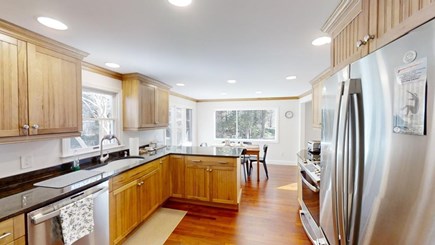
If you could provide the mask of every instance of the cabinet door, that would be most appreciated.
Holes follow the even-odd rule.
[[[81,112],[81,61],[77,59],[58,53],[49,49],[44,48],[28,43],[28,96],[30,135],[39,134],[65,133],[80,132],[82,123]]]
[[[146,219],[160,204],[161,197],[160,188],[160,172],[158,167],[157,169],[146,175],[140,179],[140,202],[139,206],[140,212],[140,220],[142,221]]]
[[[169,114],[168,116],[169,110],[169,92],[166,90],[160,89],[156,89],[156,119],[157,117],[156,124],[159,126],[167,126],[169,123]]]
[[[170,181],[171,189],[171,195],[172,197],[183,198],[185,194],[185,167],[184,156],[176,155],[171,155],[170,158],[170,162],[171,182]]]
[[[416,27],[435,17],[435,0],[410,0],[406,1],[392,0],[376,0],[378,1],[370,0],[370,34],[375,36],[374,40],[370,43],[370,53],[405,34]]]
[[[362,3],[362,11],[348,24],[338,33],[333,35],[331,55],[332,61],[332,66],[335,72],[339,70],[348,64],[349,64],[368,54],[369,49],[368,45],[363,45],[357,48],[357,42],[363,39],[364,36],[368,34],[369,30],[369,0],[363,0]]]
[[[25,42],[0,34],[0,115],[0,137],[25,135],[27,132],[21,132],[20,125],[22,126],[27,123],[27,81],[25,67],[26,69],[26,46]]]
[[[170,181],[171,177],[169,157],[164,157],[159,160],[160,162],[161,168],[161,203],[165,202],[170,196],[171,194],[171,190]]]
[[[234,167],[230,167],[212,166],[210,170],[211,178],[210,177],[212,191],[211,192],[211,200],[212,202],[228,204],[237,204],[237,186],[236,179],[237,181],[236,170]]]
[[[155,92],[156,88],[152,86],[145,84],[141,84],[140,87],[140,93],[139,97],[140,101],[140,127],[154,127],[155,125]]]
[[[190,161],[186,161],[185,184],[185,195],[187,199],[190,199],[204,201],[210,201],[210,194],[209,167],[201,164],[197,164]]]
[[[139,189],[138,182],[139,181],[135,180],[117,189],[110,193],[109,197],[110,217],[110,237],[113,244],[117,244],[121,242],[125,236],[127,236],[140,222],[140,216],[138,204],[139,204]]]

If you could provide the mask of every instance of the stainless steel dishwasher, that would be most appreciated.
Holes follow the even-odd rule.
[[[109,244],[109,210],[108,187],[108,180],[102,183],[66,198],[36,210],[27,214],[27,224],[28,232],[27,245],[54,245],[63,244],[62,237],[57,236],[55,231],[56,229],[55,219],[60,213],[60,208],[87,197],[92,196],[93,200],[93,206],[94,230],[88,235],[83,237],[75,242],[74,245],[104,245]]]

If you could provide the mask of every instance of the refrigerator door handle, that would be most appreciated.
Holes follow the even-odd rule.
[[[346,203],[345,198],[347,198],[345,194],[347,190],[345,179],[345,161],[348,155],[346,143],[347,141],[348,133],[347,135],[348,124],[349,96],[350,80],[347,80],[344,85],[344,90],[343,92],[338,125],[338,130],[336,152],[336,192],[336,197],[337,221],[338,231],[340,242],[340,244],[347,244],[343,242],[347,240],[347,234],[345,229],[346,225],[346,212],[345,207]]]
[[[364,170],[364,125],[363,127],[364,119],[362,97],[362,91],[360,91],[352,95],[351,105],[352,109],[352,119],[353,125],[355,130],[353,143],[354,155],[352,159],[354,163],[352,172],[349,174],[352,176],[351,183],[353,187],[352,190],[352,202],[351,211],[349,219],[349,239],[348,237],[349,244],[357,244],[358,242],[361,207],[362,193]]]
[[[340,244],[348,244],[349,240],[350,228],[354,226],[349,223],[351,214],[355,211],[353,206],[354,204],[354,200],[353,196],[350,200],[348,194],[354,192],[354,171],[353,163],[355,158],[354,151],[361,145],[355,146],[356,138],[352,133],[359,130],[359,125],[355,125],[355,121],[354,118],[357,113],[354,113],[354,108],[350,106],[354,97],[362,92],[360,79],[349,79],[344,83],[344,87],[339,116],[336,152],[336,180],[337,184],[335,189],[337,193],[336,199],[337,221]],[[361,96],[356,96],[357,98],[361,98]],[[363,110],[358,110],[358,113]],[[361,102],[359,105],[362,106]]]
[[[332,141],[333,146],[332,146],[334,153],[331,166],[331,186],[332,214],[332,218],[334,233],[334,244],[339,244],[340,238],[338,226],[338,222],[337,218],[338,216],[337,201],[337,150],[338,142],[339,128],[339,124],[341,109],[343,105],[342,98],[343,100],[344,82],[340,82],[338,88],[337,94],[336,111],[334,118],[333,132]]]

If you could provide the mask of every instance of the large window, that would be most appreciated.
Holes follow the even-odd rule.
[[[94,151],[99,149],[100,140],[104,135],[111,134],[117,135],[118,122],[118,118],[116,98],[116,93],[106,92],[89,89],[84,89],[82,93],[82,114],[83,126],[82,133],[80,137],[71,138],[63,142],[64,155],[70,155],[74,153],[82,153]],[[112,142],[104,141],[105,148],[110,148],[110,146],[116,146],[115,140],[110,141]]]
[[[276,110],[219,110],[215,112],[215,139],[229,139],[252,140],[277,140],[277,133]]]
[[[166,131],[166,145],[183,146],[192,146],[192,109],[186,108],[180,108],[175,106],[171,106],[169,112],[169,125]]]

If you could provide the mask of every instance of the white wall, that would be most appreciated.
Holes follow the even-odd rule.
[[[197,109],[197,102],[179,97],[178,96],[170,95],[169,100],[169,105],[170,107],[175,106],[181,108],[193,109],[192,110],[192,126],[193,130],[192,135],[192,145],[198,145],[197,136],[197,130],[198,126],[197,121],[197,114],[198,116]]]
[[[312,98],[311,94],[304,97],[299,100],[300,117],[300,121],[299,144],[299,150],[306,149],[308,139],[309,140],[321,140],[321,129],[319,128],[313,128],[312,123]]]
[[[54,140],[48,140],[24,143],[6,144],[0,145],[0,178],[54,166],[71,161],[71,158],[62,158],[62,139],[56,139]],[[95,85],[102,88],[111,89],[117,89],[121,90],[121,81],[84,70],[82,72],[82,80],[84,86],[88,85],[91,86]],[[127,150],[128,146],[128,137],[139,137],[141,145],[149,143],[151,141],[163,142],[164,136],[164,129],[159,129],[157,130],[153,130],[138,132],[122,132],[120,138],[122,143]],[[21,169],[20,156],[27,156],[29,155],[33,157],[33,163],[31,168]],[[100,153],[96,153],[88,154],[82,157],[96,156]]]
[[[298,150],[299,124],[299,110],[298,108],[299,104],[297,100],[277,100],[259,101],[224,102],[201,102],[197,103],[198,137],[198,143],[206,142],[209,145],[217,144],[221,143],[221,140],[214,140],[214,114],[215,110],[228,109],[251,109],[274,108],[278,109],[278,142],[268,142],[260,141],[254,143],[258,143],[262,146],[265,142],[269,145],[268,156],[268,163],[273,164],[285,164],[292,165],[296,164],[296,154]],[[289,110],[293,111],[294,115],[292,119],[285,118],[284,113]]]

